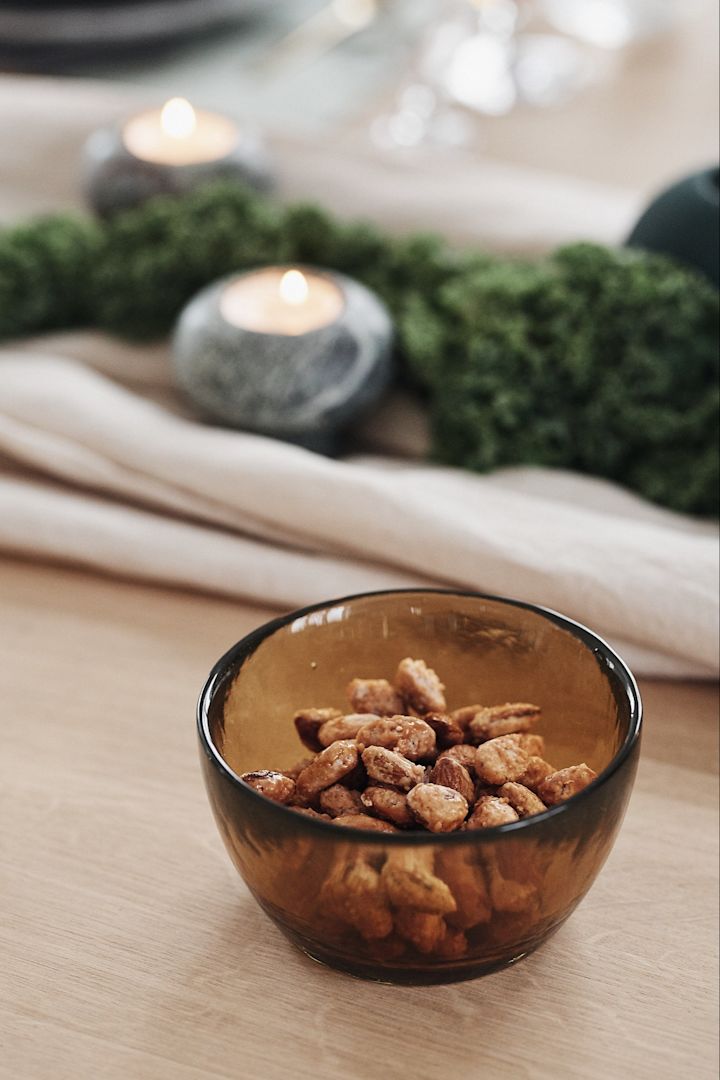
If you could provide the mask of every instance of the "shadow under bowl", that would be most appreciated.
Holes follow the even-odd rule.
[[[241,640],[215,666],[199,698],[198,725],[203,772],[213,813],[229,854],[256,900],[289,939],[313,958],[355,975],[389,982],[434,983],[475,977],[516,961],[537,948],[562,924],[590,888],[610,851],[622,821],[634,779],[639,752],[642,707],[635,679],[619,657],[589,630],[553,612],[532,605],[494,597],[441,590],[406,590],[366,594],[326,602],[271,621]],[[446,684],[449,709],[476,702],[530,701],[542,707],[543,717],[536,730],[545,737],[547,758],[557,769],[585,761],[600,775],[586,790],[544,813],[492,829],[438,835],[424,832],[379,833],[342,827],[298,813],[263,797],[239,778],[243,771],[288,768],[305,754],[290,718],[299,708],[333,706],[347,711],[345,688],[352,677],[391,678],[400,660],[407,656],[425,659]],[[396,930],[408,913],[418,926],[420,946],[412,945]],[[443,944],[431,945],[441,921]]]

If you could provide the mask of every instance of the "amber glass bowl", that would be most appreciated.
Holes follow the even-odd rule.
[[[591,632],[558,614],[527,604],[487,596],[446,591],[414,590],[366,594],[326,602],[269,622],[238,642],[216,665],[202,693],[197,714],[202,766],[211,806],[229,855],[259,904],[291,941],[317,960],[359,976],[406,983],[444,982],[477,976],[520,959],[543,943],[568,917],[593,883],[616,839],[633,783],[640,745],[641,703],[634,677],[614,652]],[[305,754],[290,719],[302,707],[335,706],[349,711],[344,688],[354,676],[391,678],[399,661],[406,656],[424,659],[446,683],[449,709],[477,702],[529,701],[541,705],[544,715],[537,729],[546,738],[546,758],[557,768],[585,761],[600,775],[577,796],[541,814],[495,828],[438,835],[421,832],[386,834],[341,827],[298,813],[263,797],[239,778],[247,770],[288,768]],[[425,952],[407,943],[397,929],[408,911],[426,913],[429,928],[441,916],[449,928],[444,946]],[[348,890],[340,906],[364,913],[353,926],[338,914],[338,890]],[[380,882],[392,881],[391,896],[386,900]]]

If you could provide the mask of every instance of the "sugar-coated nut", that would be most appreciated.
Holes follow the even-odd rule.
[[[440,751],[464,742],[464,732],[462,727],[448,715],[440,712],[432,712],[425,714],[424,719],[435,733],[437,746]]]
[[[454,722],[464,730],[466,729],[476,714],[482,710],[483,706],[479,704],[475,704],[462,707],[452,711],[449,715]]]
[[[520,733],[518,736],[518,744],[532,757],[534,756],[543,758],[545,754],[545,741],[542,735],[530,732],[526,733]]]
[[[475,784],[467,769],[457,761],[449,757],[438,760],[431,771],[428,779],[430,783],[452,788],[459,792],[465,799],[470,807],[475,801]]]
[[[568,799],[581,791],[597,778],[597,774],[585,763],[562,769],[546,777],[538,786],[538,795],[547,806],[552,806]]]
[[[374,714],[382,716],[399,714],[403,712],[404,704],[401,696],[391,683],[384,679],[372,679],[354,678],[347,687],[347,694],[352,707],[357,713]]]
[[[412,788],[407,797],[408,805],[417,820],[433,833],[442,833],[454,831],[462,825],[468,813],[468,802],[459,792],[452,788],[433,783],[422,783]]]
[[[363,807],[360,792],[350,789],[341,784],[334,784],[320,792],[319,800],[320,808],[334,818],[342,815],[363,813]]]
[[[342,815],[333,818],[333,824],[345,827],[350,827],[377,832],[391,833],[397,831],[395,827],[389,822],[375,818],[361,812]]]
[[[505,798],[522,819],[545,811],[545,805],[535,793],[522,784],[515,782],[509,782],[500,786],[497,793],[499,798]]]
[[[494,909],[499,912],[512,913],[516,914],[529,911],[534,907],[538,899],[536,890],[532,884],[504,878],[500,874],[490,873],[490,898]]]
[[[540,783],[548,776],[556,771],[553,766],[548,763],[538,756],[531,756],[525,771],[519,782],[537,794],[537,789]]]
[[[446,915],[456,910],[456,902],[447,884],[433,872],[434,856],[432,850],[421,848],[417,850],[389,850],[387,858],[381,872],[381,877],[391,903],[396,908],[401,909],[407,907],[420,911]]]
[[[367,940],[385,939],[393,930],[393,920],[387,901],[385,889],[378,872],[362,858],[352,862],[339,862],[330,872],[320,891],[320,905],[332,914],[354,927]]]
[[[363,806],[372,810],[375,815],[400,827],[407,827],[415,824],[415,819],[408,807],[406,794],[393,788],[380,785],[372,785],[367,787],[360,797]]]
[[[334,743],[319,753],[310,765],[299,774],[296,782],[297,794],[301,799],[310,801],[326,788],[339,781],[356,767],[358,762],[358,750],[353,740],[342,740]]]
[[[354,739],[357,733],[369,719],[367,715],[358,713],[339,716],[328,721],[321,726],[317,733],[317,739],[323,748],[339,740]]]
[[[526,770],[530,756],[518,745],[517,736],[505,735],[481,744],[477,749],[475,755],[475,770],[479,780],[495,785],[518,780]]]
[[[436,860],[437,872],[448,885],[457,905],[456,911],[447,915],[447,922],[460,929],[469,929],[490,920],[492,912],[484,876],[480,866],[475,864],[469,854],[459,847],[453,847],[439,852]]]
[[[317,752],[323,748],[318,739],[319,728],[328,721],[342,715],[340,710],[332,708],[309,708],[297,711],[293,719],[299,738],[308,749]]]
[[[444,686],[435,672],[425,664],[424,660],[416,660],[408,657],[402,660],[399,665],[394,680],[395,685],[407,704],[411,706],[421,714],[429,712],[446,712],[446,706],[444,694]]]
[[[297,805],[293,805],[289,807],[295,812],[317,819],[326,820],[328,821],[332,820],[330,814],[318,812],[311,808]]]
[[[389,717],[374,717],[359,728],[355,735],[358,747],[378,746],[394,750],[413,762],[430,756],[435,749],[436,743],[434,730],[422,719],[400,715]]]
[[[448,759],[456,761],[468,770],[471,776],[474,775],[476,748],[468,744],[460,744],[443,751],[437,759],[436,764],[443,760]]]
[[[451,960],[458,959],[464,955],[468,949],[468,941],[463,931],[454,927],[446,926],[444,936],[438,945],[435,950],[435,955],[444,960]]]
[[[312,763],[314,759],[314,754],[313,756],[303,758],[296,762],[289,768],[282,770],[283,774],[291,779],[296,780],[299,774]]]
[[[342,778],[343,785],[354,790],[362,791],[369,780],[358,749],[358,762],[354,769]]]
[[[520,820],[519,816],[506,800],[490,795],[482,795],[478,799],[471,815],[467,822],[466,828],[470,830],[490,828]]]
[[[424,781],[425,775],[424,768],[411,762],[403,756],[395,751],[377,746],[369,746],[362,752],[362,761],[369,777],[378,782],[395,786],[405,791],[409,790],[415,785]]]
[[[436,950],[444,939],[446,935],[446,925],[441,915],[404,908],[394,911],[393,918],[395,929],[399,936],[411,943],[420,953],[427,954]]]
[[[242,774],[241,779],[243,780],[257,791],[273,801],[284,804],[288,803],[295,794],[295,782],[283,773],[270,770],[262,770]]]
[[[468,729],[470,736],[474,741],[481,742],[512,733],[527,732],[536,722],[542,712],[538,706],[527,703],[507,703],[503,705],[485,707],[478,711],[469,724]]]
[[[501,865],[496,852],[491,851],[486,854],[486,871],[489,887],[490,897],[494,911],[515,914],[528,913],[537,907],[539,898],[536,885],[525,879],[522,865],[516,867],[517,877]]]

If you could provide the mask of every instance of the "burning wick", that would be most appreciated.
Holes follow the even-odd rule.
[[[190,137],[196,128],[196,114],[191,104],[184,98],[172,98],[162,107],[160,120],[162,129],[165,135],[177,139],[182,139]]]
[[[279,287],[279,292],[281,297],[286,303],[295,306],[299,306],[307,301],[309,290],[307,280],[304,274],[297,270],[293,269],[284,273],[281,279]]]

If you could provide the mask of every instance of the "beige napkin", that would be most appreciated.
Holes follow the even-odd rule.
[[[487,477],[415,463],[368,457],[338,462],[273,440],[204,426],[139,397],[76,362],[7,351],[0,366],[0,448],[19,463],[88,491],[85,496],[10,478],[0,482],[0,547],[82,562],[142,578],[199,586],[286,607],[356,590],[430,582],[512,595],[556,608],[592,626],[623,646],[639,669],[666,673],[709,674],[717,659],[717,566],[714,530],[654,508],[601,481],[530,469],[513,470]]]
[[[137,578],[196,587],[286,607],[366,589],[432,583],[502,593],[551,606],[588,624],[618,645],[638,671],[666,675],[710,675],[717,671],[717,549],[715,528],[662,511],[603,481],[545,470],[504,470],[487,478],[412,461],[428,444],[424,416],[407,398],[388,402],[360,433],[371,453],[336,462],[269,439],[207,427],[194,420],[171,387],[166,346],[136,348],[87,332],[6,345],[0,352],[0,516],[0,549],[78,563]],[[403,227],[441,228],[452,238],[508,249],[539,249],[582,236],[616,241],[624,232],[638,202],[633,194],[464,157],[440,160],[377,159],[355,142],[331,147],[275,138],[274,145],[285,193],[319,198],[329,206]],[[7,218],[77,200],[79,147],[91,127],[138,104],[114,88],[12,78],[0,80],[0,125],[9,151],[0,178],[0,215]]]

